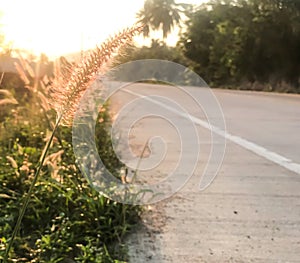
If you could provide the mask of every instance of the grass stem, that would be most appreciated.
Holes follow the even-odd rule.
[[[144,154],[147,148],[149,141],[146,141],[145,145],[144,146],[141,154],[138,161],[137,166],[135,170],[131,181],[132,183],[136,180],[137,174],[138,171],[141,164],[142,160],[144,156]]]
[[[9,253],[11,249],[16,236],[20,228],[21,224],[23,218],[29,203],[32,192],[37,181],[44,163],[46,157],[49,150],[54,137],[56,131],[58,127],[62,117],[62,115],[60,115],[57,120],[50,137],[47,142],[42,153],[33,179],[22,206],[15,226],[10,240],[6,249],[6,251],[4,257],[4,263],[8,262]]]

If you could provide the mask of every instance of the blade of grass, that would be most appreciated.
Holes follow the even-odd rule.
[[[132,181],[132,183],[134,182],[137,176],[137,173],[139,169],[141,162],[143,158],[143,156],[147,147],[148,143],[148,141],[146,141],[146,142],[143,149],[138,161],[137,166],[135,170],[131,181]]]
[[[3,71],[0,78],[0,86],[1,86],[4,76],[5,73]]]
[[[4,262],[6,263],[8,259],[9,253],[12,247],[15,238],[20,228],[22,220],[29,203],[32,192],[37,181],[44,163],[46,157],[49,150],[54,137],[56,131],[58,127],[62,117],[62,115],[60,115],[56,122],[50,137],[48,141],[45,146],[40,158],[39,162],[37,166],[37,169],[26,196],[24,202],[22,206],[15,226],[11,237],[5,252],[4,258]]]

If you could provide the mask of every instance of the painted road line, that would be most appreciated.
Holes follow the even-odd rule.
[[[300,175],[300,164],[296,163],[289,159],[277,153],[273,152],[269,150],[246,139],[231,134],[215,126],[214,126],[207,122],[193,116],[184,112],[181,112],[171,107],[153,99],[145,95],[142,95],[138,93],[131,91],[127,89],[121,89],[123,91],[136,96],[141,97],[172,112],[176,113],[178,115],[188,119],[192,120],[194,124],[196,124],[204,128],[209,130],[214,133],[225,138],[225,139],[234,143],[276,164],[288,170],[296,173]]]

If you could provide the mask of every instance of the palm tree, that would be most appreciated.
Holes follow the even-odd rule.
[[[174,0],[145,0],[144,8],[137,13],[137,17],[140,23],[145,25],[143,33],[145,37],[149,37],[150,29],[154,30],[158,30],[162,29],[163,35],[164,40],[170,32],[171,32],[175,25],[179,25],[181,19],[181,15],[186,13],[190,6],[191,5],[180,3],[176,4]]]

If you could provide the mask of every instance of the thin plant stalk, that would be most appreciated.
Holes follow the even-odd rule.
[[[1,86],[4,76],[5,73],[3,71],[0,78],[0,86]]]
[[[41,155],[35,174],[22,206],[15,226],[10,240],[6,249],[6,251],[4,257],[4,262],[7,262],[10,250],[11,250],[14,240],[20,228],[23,217],[27,208],[35,185],[39,177],[41,171],[44,164],[45,159],[49,150],[54,137],[56,131],[59,125],[62,118],[61,114],[57,119],[56,123],[52,131],[51,135],[46,144]]]
[[[132,183],[134,182],[137,176],[137,173],[141,164],[144,154],[148,145],[149,140],[148,142],[147,140],[143,148],[142,152],[138,161],[137,166],[135,170],[131,181],[132,181]]]

